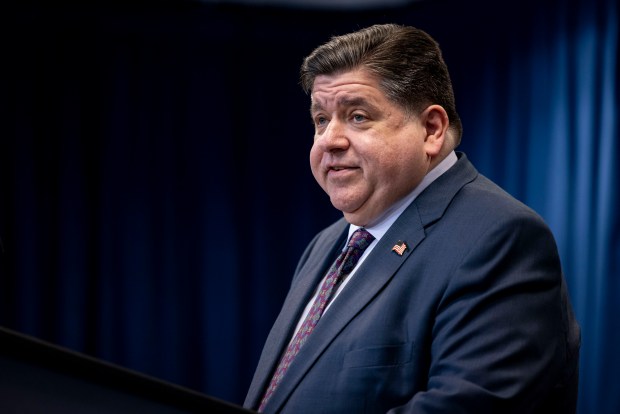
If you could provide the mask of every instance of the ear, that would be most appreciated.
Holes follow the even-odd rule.
[[[449,118],[444,108],[439,105],[431,105],[423,111],[420,118],[426,131],[426,135],[424,145],[425,152],[431,159],[439,155],[447,139],[447,132],[449,124]]]

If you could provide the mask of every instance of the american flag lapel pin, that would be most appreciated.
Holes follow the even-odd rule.
[[[400,256],[402,256],[407,249],[408,248],[407,244],[403,241],[400,241],[400,240],[392,247],[391,251],[397,252],[396,253]]]

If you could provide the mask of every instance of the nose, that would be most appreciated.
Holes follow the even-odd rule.
[[[315,136],[315,145],[319,147],[322,151],[329,152],[346,150],[349,147],[350,143],[346,133],[345,125],[337,120],[331,120],[325,129],[320,133],[317,132]]]

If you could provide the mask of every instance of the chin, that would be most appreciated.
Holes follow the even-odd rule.
[[[362,226],[367,224],[366,220],[368,213],[363,211],[364,203],[358,203],[360,202],[353,203],[354,200],[348,200],[332,198],[330,196],[330,200],[333,206],[338,210],[342,212],[346,220],[350,223],[355,225]]]
[[[362,227],[366,226],[367,222],[364,217],[354,213],[348,213],[343,211],[343,214],[346,221],[351,224]]]

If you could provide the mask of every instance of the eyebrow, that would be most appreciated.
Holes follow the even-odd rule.
[[[340,97],[337,102],[337,106],[342,107],[361,106],[365,106],[371,109],[376,109],[376,106],[372,104],[366,99],[362,97]],[[318,102],[312,102],[310,109],[310,113],[313,114],[322,110],[323,110],[323,106]]]

